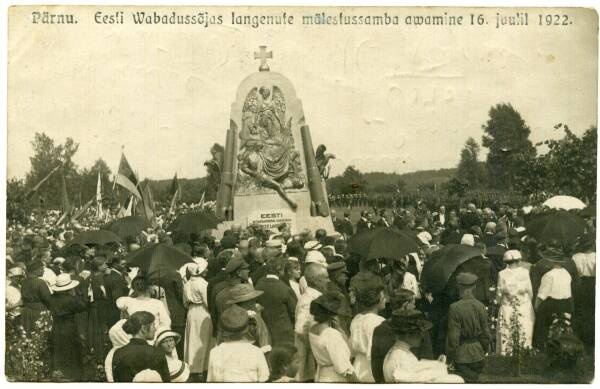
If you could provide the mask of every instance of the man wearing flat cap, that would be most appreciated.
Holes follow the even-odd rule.
[[[490,336],[485,305],[475,298],[474,291],[478,276],[472,273],[461,273],[456,276],[460,296],[460,300],[450,305],[448,313],[448,328],[446,342],[446,352],[449,362],[453,363],[457,373],[468,383],[477,382],[479,375],[483,369],[485,355],[489,348]]]

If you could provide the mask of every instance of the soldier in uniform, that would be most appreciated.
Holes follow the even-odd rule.
[[[448,313],[448,328],[446,342],[446,351],[449,363],[453,363],[457,374],[461,376],[467,383],[476,382],[483,369],[485,355],[489,348],[490,336],[485,305],[475,298],[474,291],[477,280],[477,276],[471,273],[461,273],[455,278],[459,288],[460,300],[450,305]]]

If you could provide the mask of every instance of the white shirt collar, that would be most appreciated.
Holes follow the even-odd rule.
[[[269,274],[268,275],[267,273],[266,278],[276,279],[279,280],[279,277],[275,275]]]

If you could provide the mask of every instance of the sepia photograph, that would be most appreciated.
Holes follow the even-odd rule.
[[[591,8],[335,6],[188,6],[15,5],[7,8],[6,148],[4,378],[7,382],[70,383],[273,383],[592,384],[595,372],[595,310],[598,83],[598,12]]]

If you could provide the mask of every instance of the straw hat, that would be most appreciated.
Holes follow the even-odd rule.
[[[155,345],[158,345],[166,339],[171,337],[175,339],[175,344],[179,343],[181,339],[181,335],[178,333],[168,328],[164,328],[158,331],[155,340]]]
[[[248,314],[246,310],[234,304],[225,310],[221,316],[220,320],[220,324],[223,330],[230,332],[237,333],[245,331],[248,327],[249,322],[249,318]]]
[[[72,289],[78,286],[79,285],[79,281],[75,280],[71,280],[70,274],[66,273],[60,273],[56,278],[56,284],[52,286],[52,290],[57,292],[62,291],[64,291]]]
[[[426,331],[432,328],[432,323],[426,320],[423,313],[414,309],[397,309],[392,312],[391,326],[396,332],[404,334],[420,333],[421,332]]]
[[[252,300],[263,294],[264,292],[259,290],[255,290],[253,286],[249,284],[244,283],[235,285],[229,289],[229,295],[230,299],[225,304],[234,304],[247,301]]]

